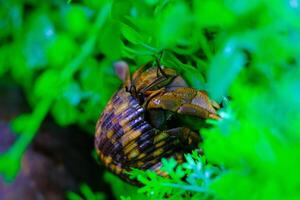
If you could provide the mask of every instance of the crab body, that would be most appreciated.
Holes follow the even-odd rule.
[[[128,178],[127,172],[134,168],[145,170],[149,169],[155,171],[161,175],[165,175],[160,171],[161,163],[160,161],[163,157],[168,158],[173,157],[179,162],[183,162],[183,154],[188,152],[192,149],[196,148],[201,139],[199,135],[186,127],[172,124],[172,117],[175,115],[188,115],[198,117],[203,120],[207,118],[218,119],[215,109],[219,105],[210,100],[205,92],[189,88],[183,78],[176,74],[175,70],[167,68],[153,67],[146,70],[144,65],[134,73],[131,81],[128,68],[124,68],[120,76],[124,81],[124,86],[112,96],[97,123],[96,128],[95,144],[97,153],[102,161],[112,172],[129,182],[138,185],[139,183]]]

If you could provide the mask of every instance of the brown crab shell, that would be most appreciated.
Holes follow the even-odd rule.
[[[164,175],[160,170],[161,165],[160,161],[162,157],[169,157],[173,156],[178,162],[182,162],[183,158],[183,154],[182,150],[178,149],[178,139],[169,136],[164,132],[153,127],[145,118],[145,109],[139,105],[138,101],[128,92],[123,88],[118,91],[110,100],[98,121],[96,127],[96,133],[95,144],[97,153],[107,168],[114,173],[128,182],[139,185],[139,183],[130,179],[129,178],[127,172],[134,168],[145,170],[149,169],[156,171],[159,175]]]

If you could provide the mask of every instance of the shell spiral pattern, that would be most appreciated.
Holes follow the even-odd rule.
[[[163,156],[170,156],[175,151],[177,147],[174,142],[175,138],[170,137],[164,132],[152,127],[145,119],[145,109],[139,105],[138,101],[122,88],[116,93],[108,103],[108,105],[101,116],[96,127],[96,138],[95,143],[97,152],[103,162],[111,171],[127,181],[132,182],[124,173],[130,170],[131,167],[142,169],[151,169],[159,172],[160,160]]]
[[[167,158],[174,157],[179,163],[183,162],[183,155],[191,150],[196,148],[201,139],[198,133],[172,122],[172,117],[176,115],[189,115],[204,119],[206,118],[219,119],[214,109],[214,103],[207,97],[206,93],[187,87],[185,81],[172,70],[168,69],[161,69],[157,70],[152,68],[144,72],[140,70],[133,75],[134,81],[127,80],[125,85],[118,91],[111,98],[99,119],[96,126],[95,145],[97,153],[104,164],[108,169],[126,181],[136,185],[140,185],[137,181],[129,179],[127,172],[134,168],[145,170],[150,169],[163,176],[169,176],[160,170],[161,166],[161,160],[163,157]],[[158,72],[162,73],[159,76]]]

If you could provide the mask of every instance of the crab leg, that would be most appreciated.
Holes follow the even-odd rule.
[[[198,145],[201,139],[198,133],[194,132],[187,128],[183,127],[176,127],[178,128],[167,129],[169,130],[158,131],[153,138],[153,142],[151,145],[148,140],[140,144],[128,152],[126,156],[130,157],[130,163],[136,163],[136,167],[140,167],[143,169],[148,169],[153,164],[160,162],[161,158],[165,156],[170,157],[170,152],[174,151],[178,151],[180,154],[180,149],[189,150],[197,148]],[[134,152],[142,152],[139,154]]]
[[[201,140],[199,134],[193,131],[188,128],[184,127],[176,127],[178,128],[173,128],[165,131],[168,135],[172,137],[172,136],[177,138],[181,147],[187,149],[192,149],[196,147]]]
[[[169,92],[165,92],[154,97],[149,101],[147,105],[147,109],[160,109],[167,110],[181,114],[189,115],[198,117],[203,118],[220,119],[215,109],[220,107],[217,103],[209,99],[207,95],[204,91],[198,91],[192,88],[181,87]]]

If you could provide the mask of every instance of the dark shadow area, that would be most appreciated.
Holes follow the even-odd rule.
[[[20,199],[24,200],[47,199],[56,199],[54,200],[66,199],[66,192],[71,191],[79,193],[80,184],[85,183],[90,186],[93,191],[102,191],[106,193],[108,199],[114,199],[109,186],[103,181],[102,176],[104,172],[104,168],[98,164],[92,156],[94,145],[93,136],[81,130],[76,126],[72,126],[64,128],[57,126],[49,116],[44,122],[41,128],[26,152],[22,160],[20,172],[14,181],[10,183],[6,183],[0,178],[0,200],[13,200]],[[19,114],[30,110],[19,88],[6,79],[0,82],[0,153],[5,152],[14,142],[17,138],[17,135],[13,134],[8,122]]]

